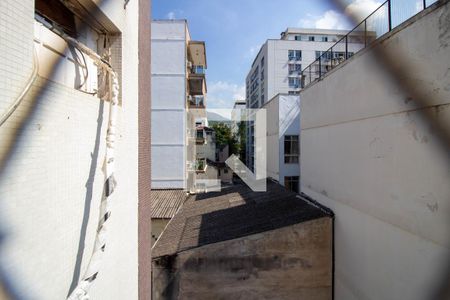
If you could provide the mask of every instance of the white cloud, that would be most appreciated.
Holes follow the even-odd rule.
[[[175,19],[176,16],[174,11],[169,12],[166,16],[166,18],[171,20]]]
[[[382,3],[377,1],[371,0],[356,0],[349,4],[345,9],[345,14],[354,18],[357,20],[361,20],[365,19],[365,18],[379,7]]]
[[[207,107],[216,108],[232,108],[232,107],[236,99],[245,99],[245,86],[232,83],[225,81],[216,81],[208,84],[207,103]]]
[[[319,16],[309,15],[305,18],[301,19],[298,24],[300,27],[307,28],[333,29],[342,30],[347,29],[351,29],[352,25],[348,17],[352,17],[358,20],[362,20],[375,10],[381,5],[381,2],[376,1],[372,0],[355,0],[348,4],[345,9],[343,13],[333,10],[328,10],[323,14]]]

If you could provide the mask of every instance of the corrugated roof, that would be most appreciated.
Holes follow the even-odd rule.
[[[329,213],[294,193],[287,190],[279,184],[269,181],[267,187],[267,192],[254,192],[244,185],[239,185],[223,188],[221,192],[212,192],[189,197],[183,206],[166,228],[155,245],[152,252],[153,257],[158,257],[174,254],[181,251],[205,245],[250,235],[287,226],[322,217],[331,216]]]
[[[151,216],[152,218],[163,219],[169,219],[173,217],[176,213],[181,205],[186,201],[187,195],[184,190],[164,190],[151,190],[151,206],[152,204]]]

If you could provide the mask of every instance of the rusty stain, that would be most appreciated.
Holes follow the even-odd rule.
[[[375,137],[369,144],[369,146],[371,146],[376,142],[380,140],[380,138],[379,137]]]
[[[416,141],[419,141],[419,138],[418,138],[416,130],[415,129],[412,131],[412,135]]]
[[[428,208],[432,213],[433,211],[433,213],[438,211],[439,207],[437,202],[436,202],[432,204],[430,203],[428,203],[426,204]]]
[[[413,98],[409,96],[405,98],[404,103],[407,104],[413,100]]]
[[[421,139],[421,142],[424,143],[428,143],[429,140],[427,136],[423,136]]]

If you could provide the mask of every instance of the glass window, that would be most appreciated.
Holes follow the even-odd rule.
[[[285,184],[285,188],[289,190],[298,193],[299,191],[299,176],[287,176],[284,178]]]
[[[323,36],[321,37],[322,41],[323,42],[328,42],[328,37],[327,36]]]
[[[294,88],[299,88],[300,86],[300,82],[299,78],[289,78],[289,87]]]
[[[293,163],[298,163],[299,161],[299,136],[297,135],[286,135],[284,141],[284,162],[288,164]]]
[[[315,37],[313,36],[309,36],[309,41],[315,41]]]
[[[301,56],[302,56],[301,50],[288,50],[288,59],[291,60],[301,60]]]

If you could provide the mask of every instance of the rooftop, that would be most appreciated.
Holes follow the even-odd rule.
[[[212,192],[190,196],[180,210],[170,222],[155,245],[152,252],[152,257],[158,257],[170,255],[186,250],[210,244],[242,237],[292,225],[314,219],[331,216],[331,213],[296,194],[287,190],[283,186],[268,180],[267,192],[255,192],[243,184],[226,187],[223,187],[221,192]]]
[[[151,190],[151,203],[152,207],[151,214],[151,218],[156,219],[169,219],[173,217],[185,201],[187,197],[187,195],[185,191],[181,189],[174,190],[170,190]]]

